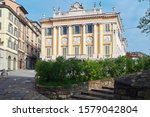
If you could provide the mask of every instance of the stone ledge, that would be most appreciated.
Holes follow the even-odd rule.
[[[141,73],[137,73],[123,77],[124,78],[117,79],[115,80],[114,91],[115,95],[115,99],[137,99],[135,100],[144,99],[142,100],[146,99],[150,99],[150,76],[149,78],[150,74],[150,70],[148,70]]]
[[[36,88],[38,92],[46,96],[51,99],[67,99],[71,97],[73,95],[80,94],[82,92],[87,91],[93,89],[100,89],[104,86],[113,87],[114,85],[114,80],[112,79],[108,80],[98,80],[85,82],[78,84],[74,84],[71,86],[44,86],[36,84]]]

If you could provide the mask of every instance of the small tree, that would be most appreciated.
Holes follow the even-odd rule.
[[[148,33],[146,34],[150,33],[150,9],[148,9],[144,17],[141,18],[139,24],[138,28],[141,29],[142,29],[143,34],[144,33]]]

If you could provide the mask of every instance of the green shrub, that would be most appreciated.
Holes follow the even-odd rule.
[[[42,61],[37,61],[35,69],[37,73],[37,74],[40,78],[39,79],[39,83],[47,83],[56,85],[57,84],[69,84],[87,81],[90,80],[97,80],[105,78],[115,78],[128,74],[136,72],[140,72],[144,70],[150,69],[150,58],[146,57],[141,58],[139,59],[135,59],[135,60],[125,57],[119,57],[116,59],[110,59],[93,61],[91,60],[82,61],[74,58],[66,60],[62,57],[59,57],[55,60],[57,61],[48,61],[50,62]]]

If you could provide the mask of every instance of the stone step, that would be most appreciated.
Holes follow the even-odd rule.
[[[75,95],[71,96],[71,99],[77,100],[75,99],[80,100],[103,100],[103,98],[96,97],[82,94],[77,94],[79,95]]]
[[[113,95],[114,94],[114,90],[106,89],[91,89],[91,91],[102,93],[107,94],[112,94]]]
[[[102,87],[102,89],[106,89],[113,90],[114,92],[114,87]]]
[[[111,94],[107,94],[98,92],[90,91],[86,91],[88,92],[83,92],[80,94],[91,96],[102,99],[107,99],[111,100],[115,97]]]

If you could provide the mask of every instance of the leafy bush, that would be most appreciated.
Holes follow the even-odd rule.
[[[37,61],[36,65],[36,69],[37,74],[40,78],[39,79],[39,83],[46,83],[63,84],[68,84],[82,82],[90,80],[97,80],[105,78],[115,78],[128,74],[136,72],[140,72],[144,70],[150,69],[150,58],[146,57],[141,58],[137,59],[134,60],[126,57],[120,57],[116,59],[97,60],[95,61],[90,60],[82,61],[74,58],[66,60],[62,57],[59,57],[55,60],[57,61],[48,61],[50,62],[42,61]]]

